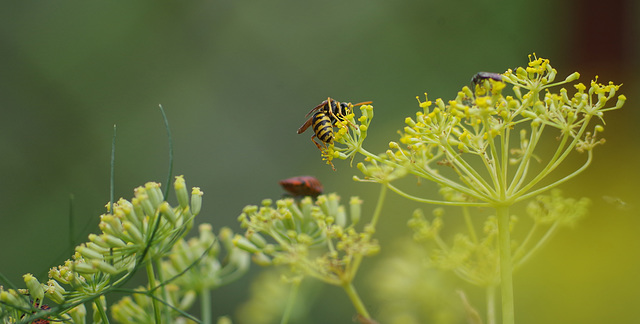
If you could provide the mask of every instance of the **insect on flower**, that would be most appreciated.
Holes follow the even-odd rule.
[[[489,79],[493,79],[495,81],[503,81],[502,76],[502,75],[498,73],[484,72],[479,72],[473,76],[471,80],[472,84],[476,85],[480,83],[481,81]]]
[[[42,310],[48,310],[52,308],[46,304],[40,305],[37,300],[34,305],[35,308],[38,308]],[[33,321],[30,323],[37,324],[47,324],[51,322],[49,320],[40,318]],[[23,314],[21,318],[23,318],[27,315]]]
[[[323,187],[319,180],[312,176],[298,176],[279,181],[279,184],[290,194],[295,197],[300,197],[309,196],[316,197],[323,193]]]
[[[318,148],[318,149],[323,150],[319,143],[314,140],[316,137],[321,140],[325,149],[327,144],[331,144],[334,138],[333,133],[333,128],[339,120],[342,121],[346,121],[345,116],[350,113],[353,107],[372,103],[372,101],[362,102],[354,105],[350,103],[339,102],[329,97],[329,98],[311,110],[305,117],[309,117],[305,123],[298,129],[297,133],[301,134],[306,131],[306,129],[312,126],[315,134],[310,138]]]

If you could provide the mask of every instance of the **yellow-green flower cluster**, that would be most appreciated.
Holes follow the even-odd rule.
[[[229,228],[222,228],[218,236],[214,235],[211,224],[200,224],[199,229],[199,237],[187,240],[180,239],[160,264],[161,277],[170,282],[165,288],[168,298],[162,301],[171,307],[170,315],[173,323],[184,321],[184,313],[194,304],[197,295],[202,296],[206,294],[211,290],[227,284],[237,279],[247,271],[249,266],[249,254],[235,247],[232,242],[233,234]],[[140,287],[137,293],[130,297],[125,297],[115,304],[111,309],[113,317],[123,323],[155,323],[152,299],[146,289]],[[226,251],[225,262],[219,260],[223,245]]]
[[[299,204],[293,199],[277,200],[274,208],[271,200],[264,200],[262,206],[246,206],[239,218],[242,227],[247,229],[245,236],[236,235],[234,242],[239,247],[254,254],[254,261],[263,264],[286,264],[291,266],[295,273],[314,277],[334,285],[342,285],[351,281],[362,257],[374,254],[380,250],[377,242],[371,238],[373,231],[369,226],[362,232],[356,231],[355,226],[360,218],[360,208],[362,201],[355,197],[350,200],[350,216],[346,212],[345,207],[339,204],[339,198],[336,194],[319,195],[315,202],[309,197],[302,199]]]
[[[618,96],[615,105],[610,104],[620,86],[611,82],[605,85],[592,81],[589,89],[582,83],[574,84],[575,93],[570,95],[568,89],[562,88],[556,92],[551,91],[552,87],[575,81],[580,74],[573,73],[561,81],[555,82],[557,71],[551,67],[548,60],[532,56],[527,67],[508,71],[500,76],[503,82],[488,78],[479,80],[474,89],[464,87],[453,100],[446,102],[441,99],[433,101],[418,99],[420,110],[412,117],[408,117],[399,141],[390,143],[390,148],[385,154],[375,155],[364,152],[370,164],[358,166],[368,179],[384,183],[409,173],[463,193],[473,200],[494,204],[524,199],[524,194],[536,195],[530,190],[554,170],[573,150],[589,153],[586,164],[574,174],[552,184],[557,185],[583,170],[591,161],[593,147],[604,142],[596,136],[604,130],[602,125],[589,125],[592,118],[604,124],[603,113],[621,108],[626,99],[622,94]],[[546,158],[535,150],[541,141],[543,130],[556,129],[556,152]],[[532,161],[546,163],[540,173],[534,175],[528,174]],[[509,83],[512,87],[514,95],[504,95],[503,91]],[[516,165],[510,171],[509,164]]]
[[[102,215],[99,227],[102,231],[101,235],[90,234],[89,238],[90,242],[84,243],[76,248],[75,260],[71,266],[72,271],[79,274],[90,283],[86,283],[87,287],[94,287],[94,280],[108,280],[104,275],[113,276],[123,272],[130,271],[139,262],[139,258],[143,256],[153,259],[159,258],[168,252],[174,244],[178,240],[191,228],[195,214],[191,211],[200,212],[202,192],[197,188],[193,189],[191,201],[189,200],[183,177],[177,177],[174,185],[177,195],[179,206],[174,208],[165,201],[159,183],[150,182],[135,189],[135,197],[130,201],[123,199],[114,204],[112,213]],[[60,277],[55,270],[49,274],[55,278]]]
[[[199,228],[199,237],[190,239],[186,241],[182,239],[174,246],[166,261],[162,261],[161,268],[164,273],[164,278],[176,278],[172,282],[179,286],[183,290],[200,292],[206,290],[218,288],[237,279],[249,269],[249,254],[245,251],[237,248],[233,243],[233,232],[228,228],[222,228],[217,237],[213,233],[211,224],[201,224]],[[226,253],[224,264],[220,259],[222,250],[220,245],[224,246]]]
[[[24,276],[27,289],[23,295],[27,294],[38,304],[45,298],[58,305],[55,312],[61,320],[71,323],[83,323],[86,312],[82,303],[89,300],[99,303],[99,297],[132,274],[138,264],[163,257],[179,239],[180,240],[193,224],[193,218],[200,212],[202,201],[202,193],[198,188],[194,188],[190,198],[186,188],[184,178],[177,176],[174,186],[179,206],[173,208],[166,201],[158,183],[149,182],[145,186],[135,189],[135,197],[130,201],[122,199],[112,205],[112,212],[102,215],[99,226],[102,232],[100,235],[90,234],[89,241],[76,247],[72,260],[68,260],[62,265],[49,269],[49,280],[45,286],[30,274]],[[15,299],[16,294],[0,289],[0,299],[3,299],[3,307],[33,314],[28,298]]]
[[[356,122],[352,104],[347,109],[350,113],[345,116],[344,121],[340,120],[335,121],[337,129],[334,132],[334,138],[332,143],[322,150],[322,156],[325,161],[335,169],[332,162],[334,158],[345,160],[349,158],[353,160],[355,154],[362,145],[366,137],[370,122],[373,117],[373,108],[370,104],[360,106],[361,115]],[[336,142],[344,146],[335,146]]]
[[[497,286],[500,281],[499,265],[498,224],[495,215],[486,218],[481,235],[476,234],[473,226],[468,226],[468,232],[457,233],[453,239],[453,243],[449,245],[441,235],[441,231],[444,225],[444,211],[441,207],[433,210],[433,220],[428,220],[421,210],[416,210],[412,218],[408,223],[414,232],[414,240],[432,246],[431,263],[435,266],[444,270],[450,270],[466,281],[475,285],[483,287]],[[590,203],[587,198],[577,199],[563,197],[560,190],[554,189],[547,195],[539,195],[527,205],[526,212],[534,221],[523,241],[511,243],[515,247],[512,261],[514,268],[518,268],[562,227],[571,226],[586,214]],[[510,221],[511,232],[519,220],[513,215]]]
[[[526,209],[528,215],[533,219],[536,224],[546,226],[556,223],[567,226],[572,226],[588,212],[591,202],[588,198],[575,199],[563,197],[560,189],[554,189],[547,195],[541,195],[536,197],[536,199],[529,202]]]

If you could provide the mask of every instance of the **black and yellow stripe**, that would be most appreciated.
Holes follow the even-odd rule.
[[[318,111],[313,117],[312,126],[317,138],[319,138],[323,143],[331,144],[333,140],[333,124],[331,118],[324,113],[326,112]]]

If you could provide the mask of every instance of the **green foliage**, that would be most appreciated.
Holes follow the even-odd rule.
[[[193,318],[184,312],[192,305],[196,294],[204,296],[211,290],[236,279],[248,269],[248,255],[231,244],[233,234],[225,228],[217,238],[211,231],[211,226],[206,224],[200,225],[200,237],[184,242],[183,237],[191,227],[195,216],[200,212],[203,194],[199,188],[193,188],[190,199],[186,188],[184,178],[177,176],[174,186],[179,206],[171,207],[163,195],[159,184],[151,182],[135,189],[135,197],[130,200],[121,199],[113,205],[113,212],[101,215],[100,227],[102,234],[89,234],[89,241],[78,246],[72,259],[50,270],[48,284],[42,284],[30,274],[23,276],[27,290],[0,289],[0,306],[3,322],[30,321],[36,319],[60,320],[69,323],[86,323],[85,302],[93,303],[93,323],[109,323],[105,295],[115,291],[129,291],[121,288],[140,268],[146,268],[149,285],[130,292],[134,298],[126,297],[111,308],[114,319],[124,323],[159,323],[161,318],[173,322],[180,317]],[[229,260],[223,264],[219,260],[220,242],[227,248]],[[46,309],[38,306],[50,301]]]
[[[202,191],[194,187],[189,196],[183,177],[177,177],[174,186],[178,207],[169,205],[158,184],[151,182],[135,190],[135,198],[109,203],[109,212],[100,216],[100,234],[89,234],[89,241],[76,247],[73,258],[50,270],[46,285],[30,274],[24,275],[25,289],[0,287],[0,319],[2,323],[29,322],[40,319],[77,323],[86,323],[86,303],[91,303],[94,323],[109,323],[109,317],[124,323],[212,322],[210,292],[241,278],[249,267],[250,254],[256,264],[281,267],[255,282],[253,299],[242,306],[242,314],[258,314],[265,323],[304,317],[305,308],[295,302],[302,280],[307,278],[342,288],[352,303],[360,323],[376,324],[353,284],[365,257],[374,256],[381,248],[375,236],[388,189],[413,202],[439,205],[428,217],[418,208],[408,222],[415,243],[403,243],[377,265],[369,278],[376,297],[383,305],[378,315],[387,323],[456,322],[465,314],[469,322],[480,323],[483,313],[487,324],[497,323],[496,291],[500,288],[502,323],[515,323],[513,274],[561,228],[573,225],[588,212],[589,199],[565,198],[556,187],[583,172],[592,163],[594,147],[603,144],[604,113],[621,108],[627,98],[619,94],[615,105],[610,104],[621,86],[590,81],[589,88],[581,83],[573,83],[573,93],[559,86],[577,81],[578,72],[556,82],[557,71],[546,60],[532,55],[527,66],[497,75],[482,73],[475,77],[473,89],[464,86],[453,100],[418,100],[419,110],[406,120],[398,141],[390,141],[388,151],[373,155],[363,147],[374,116],[372,105],[360,103],[358,119],[349,103],[346,115],[330,123],[337,128],[332,141],[321,149],[322,158],[333,167],[334,159],[353,160],[360,154],[365,159],[356,166],[364,176],[355,180],[380,184],[380,193],[371,217],[362,217],[363,201],[353,196],[345,207],[336,193],[298,199],[264,200],[260,206],[248,205],[237,219],[245,233],[235,234],[223,227],[216,236],[210,224],[201,224],[198,237],[184,240],[202,206]],[[459,290],[459,299],[443,297],[449,287],[439,282],[436,269],[450,271],[471,285],[485,289],[486,309],[480,313]],[[441,197],[420,196],[405,180],[401,189],[396,180],[410,176],[439,185]],[[576,152],[586,154],[580,166],[562,175],[558,167]],[[123,286],[141,268],[146,270],[147,285],[131,290]],[[459,215],[466,228],[446,235],[442,228]],[[116,291],[130,294],[110,306],[105,296]],[[188,312],[198,299],[201,304],[201,320]],[[528,202],[523,212],[529,219],[514,214],[518,202]],[[232,319],[223,316],[217,323],[230,324]],[[242,316],[241,321],[258,322],[254,317]],[[287,281],[273,279],[276,273]],[[512,94],[504,93],[510,84]],[[552,145],[551,152],[542,147]]]

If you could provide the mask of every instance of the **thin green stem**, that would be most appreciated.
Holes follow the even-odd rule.
[[[524,240],[522,242],[514,252],[512,257],[513,257],[514,262],[522,257],[525,253],[527,248],[532,240],[534,236],[538,231],[540,227],[541,226],[537,223],[539,222],[534,222],[533,226],[532,226]]]
[[[115,195],[115,157],[116,135],[117,126],[114,123],[113,132],[110,163],[110,191],[109,193],[110,197],[109,210],[112,214],[113,212],[113,206]]]
[[[519,189],[527,176],[527,172],[531,161],[533,157],[533,153],[536,146],[540,138],[545,125],[543,124],[538,127],[532,126],[532,128],[528,143],[525,151],[522,156],[516,172],[513,177],[508,189],[507,194],[510,196],[515,191]]]
[[[358,314],[366,319],[371,319],[371,317],[351,282],[350,282],[343,285],[343,289],[344,289],[355,308]]]
[[[586,130],[591,116],[587,115],[584,120],[580,129],[574,136],[570,144],[565,147],[566,142],[569,137],[569,131],[566,131],[561,143],[560,143],[556,152],[545,168],[533,179],[524,187],[514,194],[517,196],[528,191],[540,181],[548,175],[561,163],[562,163],[575,147]],[[580,170],[580,172],[576,172],[547,187],[552,187],[571,178],[582,171],[590,163],[586,163]],[[589,151],[589,162],[591,157],[591,151]],[[536,192],[540,192],[538,189]]]
[[[462,179],[466,178],[473,182],[469,184],[468,189],[472,189],[478,193],[484,196],[495,196],[496,193],[494,188],[489,185],[483,177],[479,174],[477,172],[466,160],[464,160],[458,152],[448,144],[442,144],[441,147],[445,149],[447,153],[447,155],[457,167],[455,171],[460,175]],[[459,169],[463,170],[466,176],[463,176]]]
[[[69,234],[68,239],[69,249],[70,251],[74,251],[74,239],[75,235],[74,231],[75,225],[74,204],[74,199],[75,199],[73,194],[70,194],[69,201],[69,211],[68,224]]]
[[[566,146],[569,135],[570,134],[566,133],[557,147],[556,151],[545,167],[532,179],[528,181],[519,181],[517,188],[510,188],[512,193],[516,196],[529,190],[534,186],[540,181],[548,176],[566,157],[572,150],[576,143],[576,139],[568,146]],[[521,163],[529,160],[529,157],[524,157]],[[523,188],[519,186],[524,183],[527,183]],[[534,149],[533,144],[532,143],[531,153]]]
[[[166,288],[166,286],[162,271],[158,271],[157,274],[158,280],[160,283],[159,290],[160,288],[160,293],[164,299],[161,299],[167,303],[170,301],[170,300],[168,292]],[[164,312],[163,310],[164,319],[167,323],[171,322],[171,309],[168,307],[163,307]],[[156,260],[156,264],[158,269],[160,269],[159,260]],[[150,288],[155,290],[157,288],[154,286],[150,287]],[[155,291],[151,293],[155,293]]]
[[[545,233],[543,237],[539,240],[534,247],[533,247],[523,256],[518,260],[514,258],[514,269],[516,269],[523,265],[529,258],[544,246],[544,244],[548,242],[551,236],[556,232],[559,227],[559,222],[556,221]]]
[[[371,227],[375,230],[376,225],[381,213],[384,202],[386,198],[387,186],[382,185],[380,191],[378,199],[375,210],[370,223]],[[363,254],[357,254],[354,258],[352,264],[348,269],[347,277],[349,281],[352,281],[356,274],[358,270],[363,258]]]
[[[511,132],[511,127],[505,127],[502,136],[500,137],[501,141],[501,155],[500,159],[502,168],[501,171],[502,178],[501,185],[501,192],[506,191],[508,187],[507,182],[508,182],[509,160],[509,156]],[[510,120],[508,123],[511,124]],[[507,121],[504,122],[507,123]]]
[[[376,227],[378,219],[379,219],[386,196],[387,188],[387,186],[383,185],[382,184],[379,194],[375,210],[370,224],[374,228]]]
[[[588,156],[587,160],[581,167],[570,174],[548,185],[530,192],[517,198],[514,202],[518,202],[529,198],[537,195],[541,193],[557,186],[567,181],[576,176],[585,170],[589,166],[592,161],[593,155],[592,150],[588,151]]]
[[[387,187],[401,196],[406,198],[412,200],[423,203],[430,204],[449,206],[458,206],[479,207],[487,207],[491,205],[489,203],[479,202],[457,202],[437,200],[426,199],[407,194],[401,190],[391,184],[387,183],[386,185]]]
[[[416,165],[406,171],[419,177],[453,189],[469,196],[483,201],[487,201],[491,199],[491,197],[484,194],[477,190],[471,190],[468,185],[462,185],[458,183],[440,175],[435,171],[428,169],[426,170],[420,166]],[[360,153],[374,161],[390,166],[396,169],[404,168],[404,166],[386,159],[380,158],[379,156],[375,155],[361,147],[357,151]]]
[[[509,207],[501,205],[496,207],[496,211],[498,222],[498,233],[500,256],[501,295],[502,299],[502,324],[515,324],[514,307],[513,278],[513,273],[511,253],[510,224]]]
[[[201,324],[210,324],[212,323],[212,319],[211,306],[212,308],[211,299],[211,291],[208,289],[203,289],[200,293],[201,317],[202,315]]]
[[[171,186],[170,186],[173,169],[173,163],[174,159],[173,154],[173,144],[171,130],[169,126],[169,122],[163,107],[159,104],[159,108],[161,112],[163,119],[168,138],[167,139],[168,142],[169,164],[167,179],[167,185],[164,194],[165,200],[167,199]]]
[[[104,324],[108,324],[109,322],[107,315],[105,311],[105,308],[100,297],[94,299],[94,303],[102,321]]]
[[[463,208],[462,206],[463,214],[468,231],[473,243],[476,244],[478,243],[478,240],[476,232],[475,227],[471,218],[468,207],[464,206]]]
[[[496,137],[488,139],[490,150],[490,156],[487,156],[486,150],[482,157],[485,167],[489,173],[493,183],[494,192],[504,192],[504,187],[505,179],[502,172],[504,167],[506,171],[506,164],[503,164],[503,155],[498,153],[498,149],[496,146],[495,141]],[[501,152],[508,151],[508,143],[505,147],[505,142],[501,142]],[[485,125],[489,125],[491,124],[486,116],[482,118]],[[490,138],[491,131],[487,131]],[[501,135],[500,137],[502,140],[503,138]]]
[[[301,282],[295,280],[292,284],[290,292],[288,297],[287,302],[282,319],[281,318],[280,324],[287,324],[294,308],[295,303],[298,293]]]
[[[492,285],[486,287],[487,317],[487,324],[496,324],[496,305],[495,301],[496,297],[496,286]]]
[[[156,283],[154,271],[152,262],[147,262],[146,267],[148,280],[149,282],[149,289],[155,290]],[[161,313],[157,298],[152,298],[152,303],[154,311],[155,322],[157,323],[161,323]],[[155,291],[151,293],[155,295]]]

